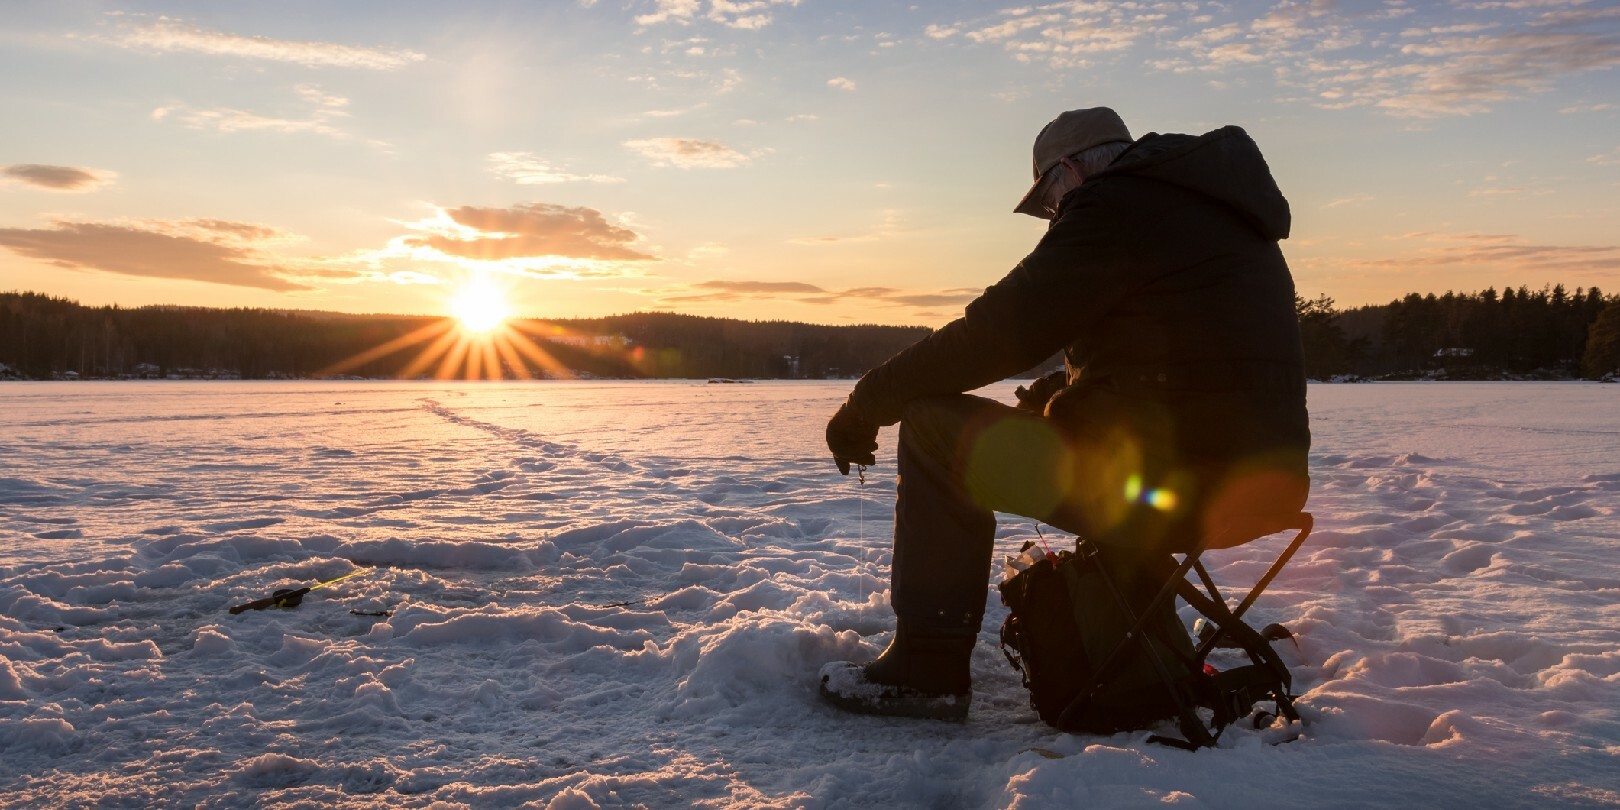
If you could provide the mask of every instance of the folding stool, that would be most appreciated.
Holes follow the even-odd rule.
[[[1243,615],[1305,542],[1314,524],[1312,514],[1301,512],[1291,515],[1256,515],[1230,518],[1220,530],[1205,533],[1179,563],[1168,553],[1155,568],[1166,573],[1160,588],[1138,615],[1109,575],[1107,566],[1096,566],[1114,601],[1133,624],[1115,649],[1093,669],[1090,680],[1065,709],[1057,725],[1067,729],[1127,657],[1133,644],[1145,651],[1172,698],[1184,741],[1156,735],[1149,740],[1191,750],[1214,746],[1223,728],[1251,713],[1254,702],[1267,699],[1275,701],[1276,715],[1294,723],[1300,719],[1293,702],[1291,675],[1267,638],[1243,621]],[[1286,531],[1297,532],[1253,588],[1244,595],[1236,608],[1229,608],[1200,559],[1206,550],[1230,548]],[[1215,631],[1197,644],[1192,659],[1166,661],[1145,638],[1152,615],[1177,595],[1215,626]],[[1222,672],[1206,667],[1207,655],[1225,639],[1245,651],[1252,664]],[[1175,685],[1190,681],[1172,676],[1176,666],[1186,668],[1195,687],[1191,696]],[[1079,544],[1080,554],[1103,555],[1098,544],[1081,540]],[[1201,706],[1215,713],[1208,726],[1196,711]],[[1201,591],[1187,576],[1195,572],[1205,589]]]

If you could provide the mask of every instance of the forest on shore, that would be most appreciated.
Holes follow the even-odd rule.
[[[330,377],[407,378],[440,376],[446,349],[440,341],[459,337],[453,318],[163,306],[128,308],[113,306],[92,307],[38,293],[0,292],[0,366],[9,367],[12,379],[115,378],[301,379]],[[491,341],[511,349],[495,353],[493,361],[468,365],[465,355],[480,356],[481,346],[463,354],[452,375],[482,378],[563,377],[608,378],[734,378],[767,379],[820,378],[858,375],[929,333],[928,328],[868,325],[829,326],[779,321],[751,321],[662,313],[638,313],[597,318],[552,320],[512,319]]]
[[[452,320],[436,317],[163,306],[84,306],[74,301],[31,292],[0,292],[0,379],[129,379],[134,378],[301,379],[331,377],[408,378],[442,376],[493,378],[543,377],[816,379],[858,376],[930,332],[927,328],[871,325],[831,326],[779,321],[752,321],[663,313],[639,313],[587,319],[510,321],[502,339],[511,345],[473,365],[422,361],[432,350],[447,354],[457,335]],[[1327,296],[1295,299],[1311,379],[1599,379],[1620,373],[1620,296],[1554,285],[1536,291],[1525,288],[1405,296],[1389,303],[1341,310]],[[1060,364],[1055,357],[1031,373]]]

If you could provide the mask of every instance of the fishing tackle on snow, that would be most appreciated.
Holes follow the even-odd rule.
[[[276,589],[270,596],[229,607],[229,613],[235,615],[250,610],[263,610],[269,608],[295,608],[301,604],[304,596],[313,591],[368,572],[370,568],[362,568],[348,574],[309,586],[295,589]]]

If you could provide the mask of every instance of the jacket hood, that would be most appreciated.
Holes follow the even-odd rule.
[[[1199,136],[1151,133],[1143,137],[1104,170],[1096,175],[1097,179],[1127,175],[1147,178],[1183,187],[1234,209],[1264,237],[1278,240],[1288,238],[1291,224],[1289,206],[1272,176],[1266,162],[1252,138],[1239,126],[1227,126]]]

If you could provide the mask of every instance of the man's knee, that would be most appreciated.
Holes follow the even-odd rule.
[[[920,452],[940,462],[948,462],[953,455],[963,436],[994,420],[996,413],[1012,409],[991,399],[965,394],[951,394],[917,398],[909,402],[902,413],[899,438],[901,447],[914,452]]]

